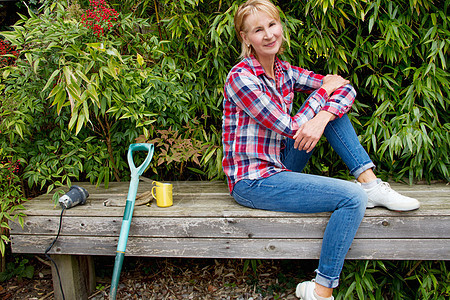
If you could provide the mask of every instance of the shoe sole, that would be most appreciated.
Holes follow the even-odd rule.
[[[369,204],[365,207],[368,209],[371,209],[377,207],[384,207],[390,210],[400,212],[408,211],[412,211],[416,210],[420,208],[420,205],[412,207],[406,208],[400,208],[384,206],[384,205]]]

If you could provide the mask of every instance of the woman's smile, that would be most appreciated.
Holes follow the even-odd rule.
[[[276,45],[276,41],[274,41],[270,43],[265,45],[265,47],[272,47]]]

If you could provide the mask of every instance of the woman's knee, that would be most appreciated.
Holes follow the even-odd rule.
[[[359,204],[358,207],[362,215],[364,215],[367,205],[368,201],[368,197],[366,192],[359,186],[357,184],[358,196],[358,200]]]
[[[346,204],[347,207],[350,207],[354,209],[359,211],[362,215],[365,212],[368,200],[367,194],[359,185],[355,184],[351,184],[346,191],[348,194],[348,200]]]

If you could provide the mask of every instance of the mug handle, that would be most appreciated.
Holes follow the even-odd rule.
[[[156,197],[154,193],[154,188],[155,190],[157,186],[153,186],[151,190],[152,197],[153,196],[156,200]]]

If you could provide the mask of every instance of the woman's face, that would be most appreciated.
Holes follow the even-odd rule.
[[[258,58],[260,59],[276,55],[282,44],[282,26],[280,22],[269,16],[266,12],[258,11],[249,15],[244,20],[244,25],[245,31],[240,32],[242,38],[245,44],[252,46]]]

